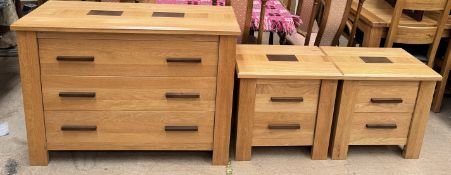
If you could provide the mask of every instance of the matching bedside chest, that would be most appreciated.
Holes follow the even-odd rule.
[[[327,159],[327,155],[329,143],[331,126],[338,79],[342,76],[334,64],[324,59],[322,51],[317,47],[265,45],[237,45],[237,69],[239,81],[239,98],[237,128],[236,160],[251,160],[251,147],[258,146],[312,146],[312,159]]]
[[[332,159],[346,159],[349,145],[404,145],[403,158],[414,159],[419,158],[422,143],[436,82],[441,80],[441,76],[402,49],[388,48],[355,48],[333,47],[320,47],[332,62],[333,61],[343,74],[344,81],[340,83],[335,112],[331,148]]]
[[[235,62],[235,54],[236,36],[241,34],[232,7],[186,6],[122,3],[69,2],[50,1],[12,25],[12,29],[16,30],[19,47],[20,62],[30,161],[30,165],[48,165],[48,151],[55,150],[204,150],[213,152],[213,164],[225,165],[228,161]]]

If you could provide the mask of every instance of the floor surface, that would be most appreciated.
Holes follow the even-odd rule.
[[[273,147],[257,148],[253,150],[252,161],[232,161],[229,167],[211,165],[211,153],[207,152],[117,152],[51,152],[49,165],[45,167],[32,167],[28,165],[28,159],[23,107],[17,58],[0,58],[0,123],[9,123],[10,135],[0,137],[0,175],[70,175],[74,174],[89,175],[105,174],[112,175],[125,174],[129,175],[140,174],[187,175],[191,174],[214,175],[230,174],[239,175],[278,175],[321,174],[328,175],[335,174],[339,175],[364,174],[397,174],[401,175],[410,174],[423,174],[440,175],[451,174],[451,98],[446,99],[442,112],[437,114],[431,112],[420,160],[406,160],[401,157],[401,149],[397,146],[354,146],[350,148],[348,160],[332,160],[316,161],[310,160],[310,149],[306,147]]]

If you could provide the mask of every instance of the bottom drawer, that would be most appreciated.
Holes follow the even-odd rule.
[[[256,112],[254,118],[252,146],[292,146],[313,145],[313,139],[316,115],[315,113],[298,113],[264,112]]]
[[[214,117],[214,112],[155,112],[133,111],[45,111],[45,118],[47,142],[47,146],[49,150],[212,150]]]
[[[355,113],[353,117],[352,126],[349,145],[402,145],[406,144],[409,129],[412,115],[411,113]]]

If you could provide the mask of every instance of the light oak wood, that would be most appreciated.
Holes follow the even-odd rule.
[[[174,77],[170,78],[154,77],[104,77],[42,76],[42,89],[44,106],[45,110],[145,110],[168,111],[215,111],[215,98],[216,78],[186,78]],[[60,97],[59,92],[96,92],[95,98],[71,97]],[[176,93],[200,93],[200,98],[180,98],[169,99],[164,95],[169,92]]]
[[[325,160],[327,159],[331,129],[332,122],[335,102],[338,82],[337,80],[322,80],[321,85],[318,108],[314,137],[312,151],[312,160]]]
[[[70,43],[65,39],[39,39],[41,71],[43,75],[66,75],[89,76],[176,76],[181,77],[185,76],[190,77],[194,76],[211,77],[215,77],[217,73],[218,44],[214,42],[169,41],[162,40],[158,41],[130,40],[111,40],[105,39],[70,39]],[[59,61],[55,58],[59,56],[90,56],[94,57],[94,61]],[[201,59],[201,63],[179,63],[167,62],[167,58],[190,59]]]
[[[17,42],[19,46],[20,74],[21,78],[23,99],[27,133],[28,150],[29,164],[32,165],[46,166],[48,164],[49,156],[47,150],[44,117],[42,97],[41,91],[40,72],[38,50],[38,44],[35,32],[24,32],[17,32]]]
[[[429,113],[436,84],[436,82],[432,81],[424,81],[420,83],[417,100],[417,104],[414,112],[412,118],[411,126],[409,132],[407,142],[404,148],[403,153],[403,157],[409,159],[417,159],[419,158],[427,123],[429,117]]]
[[[335,63],[338,68],[343,74],[343,79],[348,80],[380,80],[425,81],[439,81],[442,77],[436,72],[425,65],[414,57],[401,49],[370,48],[354,48],[320,47],[325,53],[328,59]],[[385,57],[393,63],[366,63],[359,57]]]
[[[248,78],[271,79],[336,79],[341,77],[341,73],[336,69],[334,65],[322,57],[324,54],[316,47],[294,46],[279,46],[273,45],[269,46],[251,45],[238,45],[237,50],[237,68],[239,72],[238,78]],[[298,60],[297,62],[293,61],[269,61],[266,55],[295,55]]]
[[[122,34],[100,33],[84,33],[70,32],[72,33],[64,32],[37,32],[37,39],[55,39],[78,40],[127,40],[136,41],[179,41],[202,42],[219,42],[219,36],[209,35],[186,35],[164,34],[142,34],[130,33]]]
[[[254,107],[255,103],[256,79],[241,79],[239,87],[240,88],[239,93],[238,111],[237,124],[237,130],[235,160],[242,161],[251,160],[253,134],[254,118],[255,112]]]
[[[46,111],[45,116],[48,150],[128,150],[133,149],[144,150],[148,149],[163,150],[212,150],[213,136],[214,112],[165,112],[143,111]],[[97,126],[97,131],[62,131],[60,127],[68,125],[73,126]],[[165,126],[197,126],[199,131],[165,131]]]
[[[315,124],[316,113],[307,113],[285,112],[277,112],[267,113],[255,112],[253,128],[252,146],[303,146],[308,145],[308,146],[313,144],[313,140]],[[269,129],[267,126],[271,124],[300,124],[300,129]]]
[[[350,135],[349,145],[402,145],[406,144],[407,136],[409,129],[412,116],[412,113],[354,113],[352,117],[352,121]],[[397,128],[395,129],[375,129],[367,128],[365,124],[396,124]]]
[[[434,95],[432,106],[432,111],[438,113],[436,112],[440,112],[442,104],[446,89],[446,86],[448,81],[449,75],[451,68],[451,39],[448,43],[448,47],[443,61],[440,66],[441,68],[440,73],[443,77],[443,79],[442,81],[437,83],[437,87],[436,91]]]
[[[236,63],[234,59],[236,55],[236,38],[231,36],[221,36],[219,44],[219,56],[218,65],[222,65],[218,67],[217,81],[216,96],[216,100],[215,107],[216,105],[215,122],[214,134],[213,157],[213,164],[218,165],[226,165],[229,160],[229,148],[230,140],[231,124],[231,120],[233,101],[233,95],[234,79],[235,67]]]
[[[18,21],[10,27],[14,30],[66,32],[84,32],[107,33],[130,33],[163,34],[185,34],[216,35],[231,35],[236,36],[241,34],[240,29],[235,17],[232,7],[194,6],[187,8],[183,5],[150,4],[148,3],[107,3],[87,2],[51,1],[42,5],[39,9],[34,11]],[[86,15],[91,10],[124,11],[121,16]],[[153,12],[168,12],[185,13],[184,18],[151,17]]]

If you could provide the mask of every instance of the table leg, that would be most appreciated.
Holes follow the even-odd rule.
[[[364,33],[364,36],[362,46],[365,47],[380,47],[380,43],[381,41],[384,28],[380,27],[372,27],[365,24],[361,22],[358,26]]]
[[[441,107],[444,95],[446,89],[446,85],[449,77],[449,74],[451,66],[451,39],[448,44],[448,48],[445,56],[445,60],[443,62],[441,66],[441,70],[440,74],[441,74],[443,78],[441,82],[438,82],[437,88],[434,97],[432,105],[432,111],[438,113],[436,112],[440,112]]]

